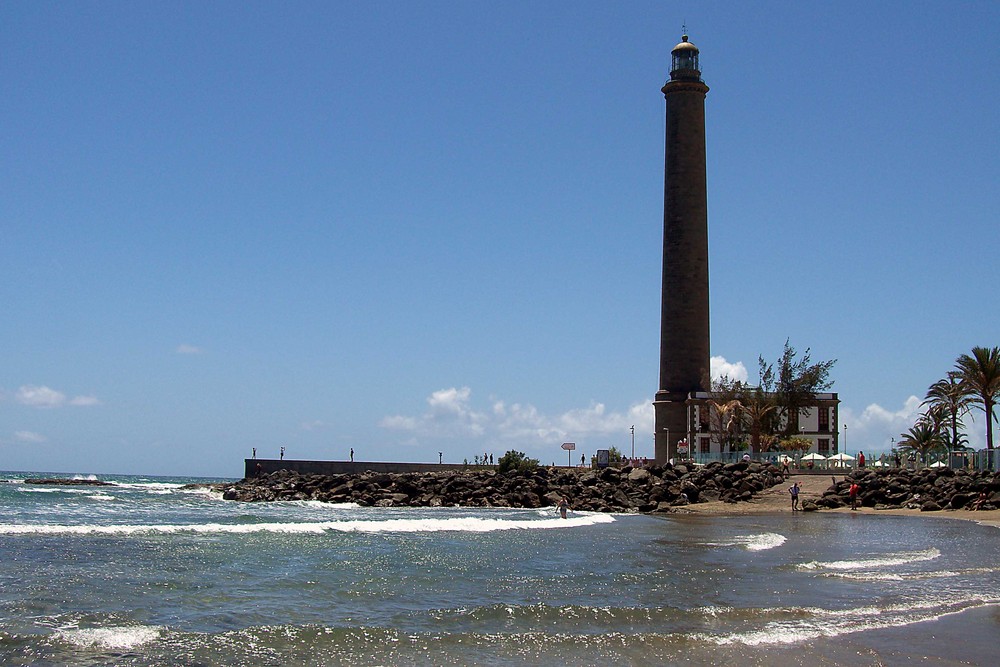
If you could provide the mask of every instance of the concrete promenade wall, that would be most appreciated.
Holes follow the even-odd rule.
[[[356,474],[368,471],[386,473],[425,472],[455,470],[492,470],[495,466],[483,466],[456,464],[381,462],[320,461],[304,460],[245,459],[244,477],[251,477],[260,474],[268,474],[280,470],[287,470],[303,474]]]

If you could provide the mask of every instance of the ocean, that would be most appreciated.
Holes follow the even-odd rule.
[[[831,513],[789,513],[735,517],[613,515],[573,512],[563,521],[554,511],[468,508],[394,509],[302,502],[245,504],[223,501],[217,493],[181,488],[196,479],[102,475],[113,487],[28,486],[22,480],[46,473],[0,473],[0,665],[805,665],[995,665],[1000,628],[1000,532],[996,527],[946,519]]]

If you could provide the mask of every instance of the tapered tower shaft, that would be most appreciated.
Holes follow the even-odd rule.
[[[659,386],[654,402],[655,424],[655,459],[661,463],[677,455],[676,443],[688,435],[686,399],[691,392],[708,391],[710,383],[710,340],[707,200],[705,137],[705,99],[709,88],[701,79],[698,50],[684,34],[682,41],[672,51],[670,79],[662,89],[666,103],[664,217]]]

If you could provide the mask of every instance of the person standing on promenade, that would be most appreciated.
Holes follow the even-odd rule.
[[[859,487],[856,482],[852,481],[851,485],[849,488],[849,495],[851,503],[851,510],[853,511],[857,509],[858,501],[858,497]]]
[[[352,447],[350,450],[350,461],[353,462],[354,460],[354,451]]]
[[[865,464],[866,460],[863,451],[859,451],[858,460],[858,467],[861,468],[865,468]]]
[[[280,448],[280,453],[279,460],[283,460],[285,452],[285,448],[286,447],[282,446]]]
[[[794,482],[792,486],[788,489],[791,497],[791,502],[792,512],[801,510],[798,505],[799,501],[799,486],[798,482]]]

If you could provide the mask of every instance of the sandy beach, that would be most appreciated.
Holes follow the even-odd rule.
[[[784,483],[765,490],[748,502],[730,503],[719,501],[699,503],[686,506],[681,511],[685,513],[712,515],[746,515],[791,512],[791,504],[788,489],[793,483],[798,482],[800,489],[800,505],[806,501],[819,499],[832,484],[833,475],[793,474]],[[925,512],[915,509],[902,509],[876,510],[870,507],[864,507],[854,511],[847,507],[832,509],[823,509],[805,514],[830,513],[848,513],[911,516],[917,516],[925,518],[946,518],[973,521],[982,524],[1000,527],[1000,511],[943,510],[935,512]],[[843,481],[843,475],[837,475],[837,481]]]

